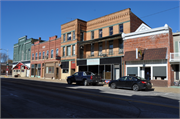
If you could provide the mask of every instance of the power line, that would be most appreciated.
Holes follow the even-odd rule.
[[[178,8],[180,6],[176,6],[176,7],[165,10],[155,13],[142,17],[140,18],[143,18],[157,14],[167,11]]]

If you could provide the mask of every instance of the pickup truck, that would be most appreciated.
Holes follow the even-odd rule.
[[[96,85],[100,82],[102,81],[100,76],[97,75],[91,72],[83,71],[80,72],[77,72],[72,75],[73,76],[68,76],[67,79],[67,83],[69,84],[73,84],[71,83],[76,82],[76,84],[84,83],[83,84],[84,86],[91,85],[89,84]]]

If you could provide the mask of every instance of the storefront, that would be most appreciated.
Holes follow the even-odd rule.
[[[77,60],[77,64],[79,67],[79,71],[90,71],[96,74],[101,75],[101,78],[104,80],[115,80],[120,78],[122,74],[121,69],[121,57],[110,57],[106,58],[102,58],[88,59],[84,59],[80,60],[82,59]]]

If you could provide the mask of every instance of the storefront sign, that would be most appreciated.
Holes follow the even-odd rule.
[[[100,64],[100,60],[98,59],[87,59],[87,65],[99,65]]]

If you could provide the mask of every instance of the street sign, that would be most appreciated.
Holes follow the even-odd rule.
[[[9,65],[8,63],[7,66]]]

